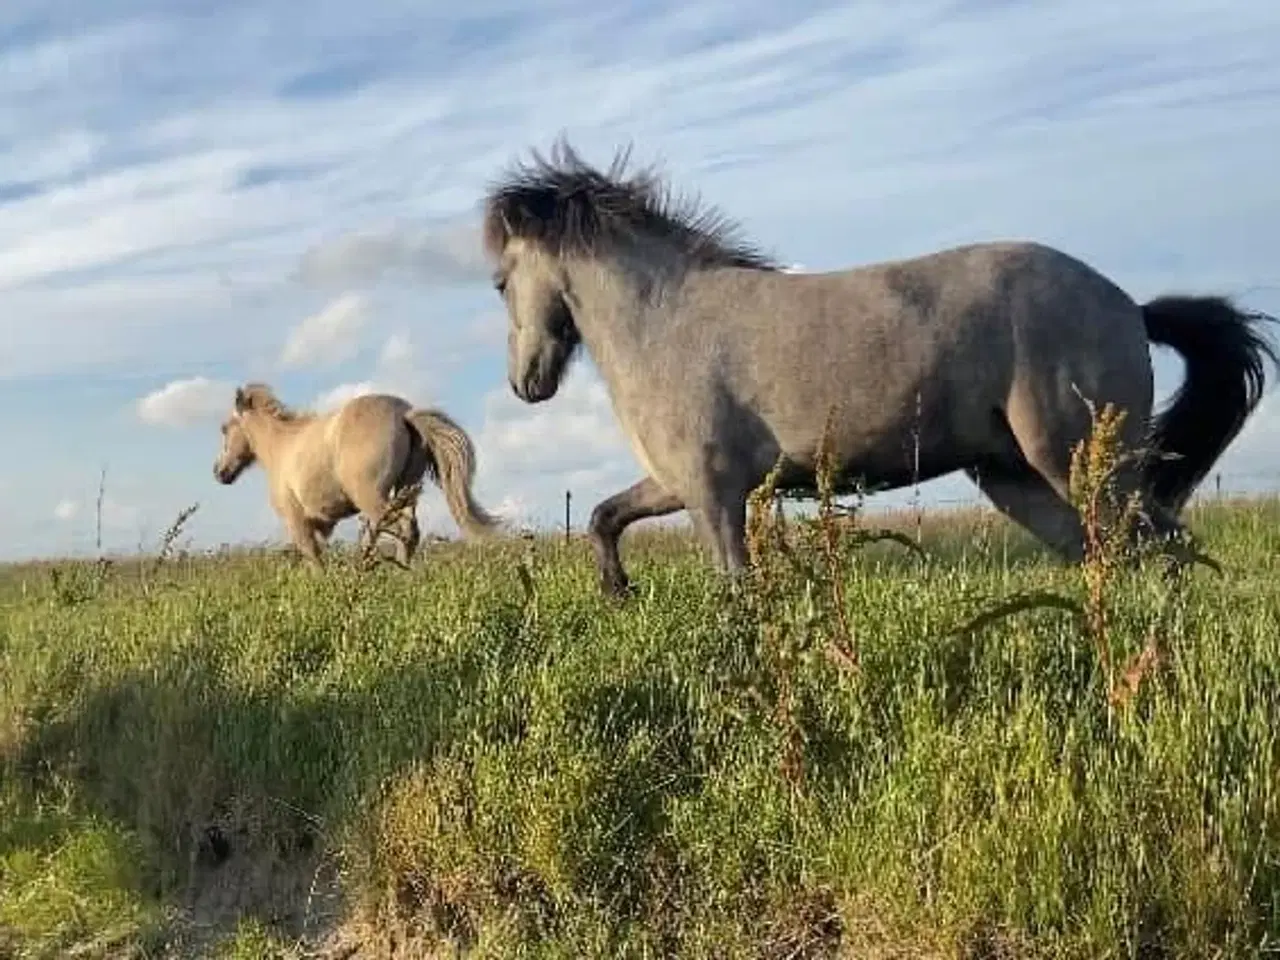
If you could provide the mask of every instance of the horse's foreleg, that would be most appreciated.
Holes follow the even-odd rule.
[[[747,562],[746,539],[746,496],[712,496],[705,505],[689,511],[699,538],[710,552],[713,563],[717,570],[735,579],[746,569]]]
[[[630,585],[619,556],[618,543],[620,536],[629,525],[642,519],[670,514],[683,508],[684,504],[679,498],[669,493],[650,478],[646,477],[630,487],[604,500],[593,509],[587,532],[596,557],[602,591],[608,596],[621,597],[630,592]]]

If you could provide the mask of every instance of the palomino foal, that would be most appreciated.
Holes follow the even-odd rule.
[[[237,388],[232,414],[222,423],[222,448],[212,471],[221,484],[231,484],[255,461],[266,471],[271,502],[305,561],[318,566],[322,547],[339,521],[360,513],[375,531],[390,507],[396,491],[412,486],[426,474],[444,493],[448,509],[465,537],[488,536],[498,521],[476,502],[471,491],[475,461],[474,447],[467,433],[447,415],[436,409],[416,408],[400,397],[378,394],[353,397],[336,410],[324,414],[296,412],[283,405],[266,384],[254,383]],[[414,512],[406,511],[395,523],[396,558],[403,565],[409,564],[421,537]]]

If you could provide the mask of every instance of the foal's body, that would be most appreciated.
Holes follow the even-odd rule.
[[[443,489],[450,512],[466,536],[484,536],[496,523],[474,500],[469,492],[474,472],[473,444],[459,426],[440,411],[417,408],[402,398],[380,394],[361,395],[328,414],[301,414],[288,410],[262,385],[250,385],[237,391],[235,412],[224,425],[224,446],[214,474],[223,483],[232,483],[251,462],[261,462],[267,475],[270,501],[304,558],[316,564],[322,547],[339,521],[360,514],[373,530],[382,522],[397,492],[411,486],[427,475]],[[408,510],[395,525],[398,559],[407,565],[418,546],[420,534],[416,517]]]
[[[647,172],[628,179],[590,169],[566,149],[559,160],[538,160],[491,190],[486,211],[486,247],[498,263],[496,279],[510,314],[509,375],[513,390],[529,403],[550,399],[579,344],[591,354],[646,477],[597,506],[590,526],[605,591],[618,594],[628,587],[616,550],[621,531],[633,521],[686,509],[719,568],[738,571],[745,563],[745,506],[748,495],[782,456],[782,487],[813,488],[816,456],[825,424],[845,491],[856,481],[890,488],[964,469],[1000,509],[1069,559],[1082,556],[1082,531],[1069,501],[1068,476],[1072,446],[1090,431],[1089,401],[1127,410],[1123,440],[1132,447],[1146,438],[1154,393],[1148,343],[1170,344],[1187,360],[1186,385],[1155,425],[1155,448],[1182,459],[1150,461],[1119,476],[1123,490],[1140,492],[1151,526],[1163,534],[1178,530],[1177,512],[1258,402],[1269,348],[1249,326],[1253,319],[1218,298],[1170,297],[1140,306],[1106,277],[1069,255],[1033,242],[973,244],[920,257],[820,274],[791,274],[730,236],[731,227],[710,212],[672,208],[659,183]]]

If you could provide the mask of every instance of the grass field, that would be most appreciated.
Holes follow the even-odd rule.
[[[934,517],[923,525],[924,557],[896,543],[764,547],[757,580],[728,593],[681,535],[636,533],[626,547],[640,594],[621,608],[598,598],[587,544],[552,539],[431,548],[411,572],[342,559],[321,577],[268,553],[146,562],[12,566],[0,578],[0,956],[448,956],[457,945],[483,957],[1249,957],[1280,950],[1280,502],[1254,501],[1195,507],[1191,524],[1225,572],[1198,568],[1177,588],[1155,572],[1102,571],[1095,582],[1055,562],[987,512]],[[963,630],[966,623],[1010,597],[1016,611]],[[1047,605],[1046,591],[1082,604],[1085,616]]]

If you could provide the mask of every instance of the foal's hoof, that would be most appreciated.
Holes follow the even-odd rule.
[[[625,576],[619,577],[611,577],[606,575],[601,577],[600,587],[603,594],[610,599],[619,602],[633,598],[637,592],[636,588]]]

